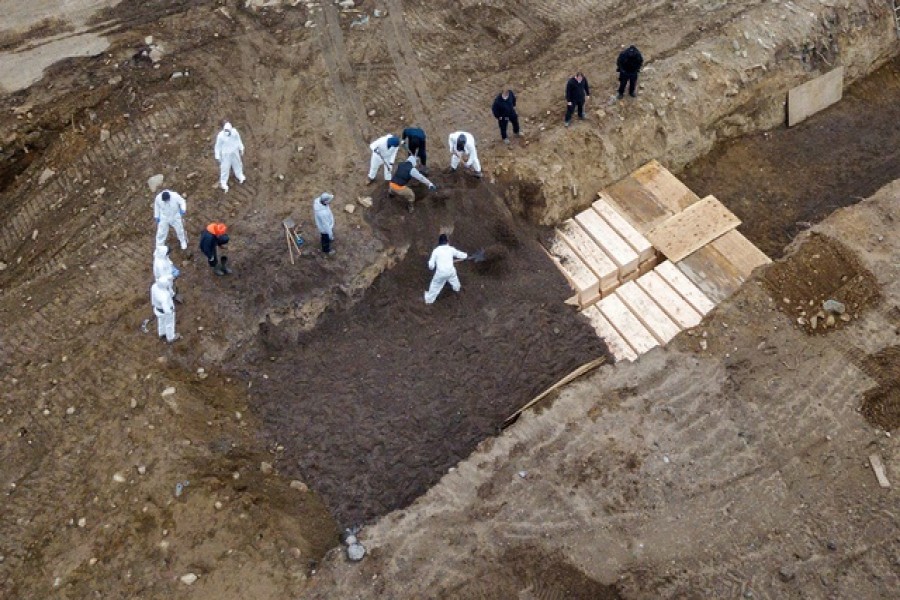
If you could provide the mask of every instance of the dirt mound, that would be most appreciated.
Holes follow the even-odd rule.
[[[873,275],[859,264],[851,251],[835,240],[814,234],[798,251],[791,261],[785,261],[773,264],[765,273],[763,280],[781,310],[794,318],[796,324],[809,334],[824,334],[844,327],[848,323],[859,316],[862,311],[878,302],[880,298],[879,286]],[[844,305],[846,312],[840,315],[826,314],[822,304],[828,300],[836,300]]]
[[[863,369],[878,382],[877,386],[866,393],[862,403],[861,412],[870,423],[887,431],[892,431],[900,427],[900,346],[894,345],[866,358],[863,362]]]
[[[339,520],[345,524],[368,520],[411,503],[486,437],[494,435],[505,418],[538,393],[581,364],[604,354],[606,349],[587,324],[562,302],[570,290],[537,245],[538,232],[516,222],[488,186],[460,176],[438,194],[422,194],[414,214],[382,192],[376,195],[371,220],[391,246],[409,246],[405,259],[384,274],[351,310],[331,309],[314,331],[292,337],[272,330],[290,329],[290,323],[265,325],[265,344],[251,368],[262,370],[269,378],[252,388],[253,403],[270,436],[286,447],[279,469],[288,476],[297,475],[323,496]],[[435,304],[427,307],[421,297],[432,275],[425,265],[440,232],[448,232],[452,244],[467,252],[484,247],[487,261],[459,263],[458,271],[463,287],[459,296],[446,287]]]

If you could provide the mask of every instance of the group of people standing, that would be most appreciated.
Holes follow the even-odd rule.
[[[189,250],[183,219],[187,212],[187,200],[175,191],[164,189],[154,198],[154,218],[157,225],[153,263],[154,282],[150,290],[151,304],[157,320],[157,334],[169,344],[181,338],[175,332],[175,304],[181,302],[181,296],[177,293],[175,282],[181,272],[172,262],[167,242],[170,228],[174,229],[182,252]],[[220,174],[219,187],[227,193],[230,174],[234,174],[240,184],[247,180],[243,172],[242,159],[244,147],[238,132],[230,123],[225,122],[222,130],[218,133],[214,148],[214,155],[220,164]],[[227,256],[219,256],[219,249],[228,243],[227,225],[213,221],[200,234],[199,247],[216,275],[223,276],[232,273],[227,261]]]

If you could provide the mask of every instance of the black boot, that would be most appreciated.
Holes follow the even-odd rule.
[[[214,273],[219,276],[223,276],[227,273],[226,272],[219,261],[217,261],[211,265],[214,269]]]
[[[222,256],[221,259],[221,268],[224,272],[226,274],[231,274],[232,270],[227,266],[227,256]]]

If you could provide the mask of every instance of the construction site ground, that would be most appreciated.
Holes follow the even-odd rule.
[[[0,0],[10,17],[0,32],[0,53],[16,54],[17,77],[0,77],[0,485],[0,598],[142,597],[147,598],[423,598],[894,597],[900,568],[896,507],[898,398],[900,142],[900,65],[886,2],[647,2],[358,2],[350,12],[328,3],[194,1],[34,3],[34,18]],[[699,194],[714,194],[743,220],[741,231],[776,261],[697,327],[631,365],[609,365],[567,387],[502,433],[503,419],[575,368],[606,353],[603,342],[564,300],[572,292],[539,245],[555,221],[590,203],[595,192],[653,157],[665,163]],[[149,304],[154,228],[147,178],[157,174],[188,199],[189,252],[173,251],[185,304],[178,306],[179,342],[170,347],[157,340]],[[368,141],[415,121],[429,131],[429,168],[438,191],[419,189],[414,213],[389,196],[383,183],[367,187]],[[843,101],[789,131],[778,127],[778,93],[841,60],[851,81]],[[487,249],[488,261],[458,265],[464,291],[424,306],[428,256],[441,231],[463,250]],[[211,142],[225,117],[244,137],[248,183],[220,192]],[[633,41],[649,58],[638,99],[615,103],[613,61],[622,44]],[[200,229],[213,218],[230,224],[232,277],[216,278],[195,246]],[[486,177],[447,172],[446,134],[461,129],[475,133]],[[504,146],[488,109],[503,83],[517,91],[524,136]],[[326,189],[336,195],[336,256],[322,257],[311,221],[311,199]],[[562,128],[564,80],[580,67],[594,88],[587,120]],[[83,37],[93,56],[55,61],[32,86],[27,74],[43,65],[39,50]],[[812,330],[807,319],[818,302],[836,296],[847,304],[848,320]],[[355,524],[370,553],[360,564],[345,561],[338,532]],[[291,265],[281,223],[289,215],[301,224],[305,252]],[[880,489],[868,463],[870,454],[881,456],[895,488]]]

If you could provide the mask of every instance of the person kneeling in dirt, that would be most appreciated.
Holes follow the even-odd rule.
[[[470,168],[476,177],[481,178],[482,176],[481,166],[477,154],[474,137],[471,133],[459,131],[450,134],[448,141],[451,154],[450,170],[455,171],[459,165],[463,156],[468,156],[468,160],[464,164],[466,168]]]
[[[156,281],[151,287],[151,303],[157,319],[158,327],[158,334],[161,340],[164,338],[169,344],[175,341],[181,337],[176,335],[175,330],[175,312],[173,282],[173,277],[166,275],[156,280]]]
[[[220,223],[210,223],[202,233],[200,239],[199,245],[200,249],[207,258],[210,267],[214,269],[215,274],[220,276],[233,273],[227,265],[227,257],[223,256],[219,260],[217,256],[217,247],[226,245],[230,239],[227,233],[227,225]]]
[[[435,185],[417,170],[417,156],[409,156],[405,161],[399,164],[389,184],[389,196],[398,195],[407,200],[407,205],[409,212],[413,212],[416,198],[415,194],[409,186],[410,180],[415,179],[428,186],[428,190],[432,191],[436,189]]]
[[[438,245],[433,251],[428,263],[429,269],[435,271],[429,288],[424,294],[424,300],[426,304],[433,304],[442,290],[445,284],[449,283],[454,292],[460,292],[461,286],[454,263],[457,260],[467,260],[467,254],[449,245],[448,235],[440,233]]]
[[[330,204],[334,197],[331,193],[325,192],[316,198],[313,203],[315,225],[320,233],[322,252],[327,255],[333,255],[336,251],[330,247],[334,238],[333,230],[335,222],[334,216],[330,207]]]

